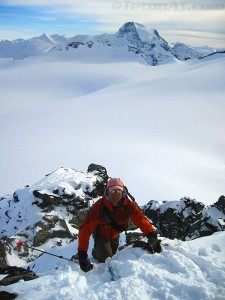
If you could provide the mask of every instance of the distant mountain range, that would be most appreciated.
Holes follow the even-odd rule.
[[[96,36],[82,35],[78,35],[69,38],[65,36],[56,35],[48,35],[44,34],[39,37],[35,37],[27,40],[21,39],[17,39],[12,41],[6,40],[0,40],[0,58],[24,59],[24,58],[54,53],[58,51],[62,52],[75,51],[82,49],[87,55],[93,52],[96,53],[109,52],[111,56],[115,55],[117,57],[126,55],[148,65],[156,65],[167,59],[176,59],[180,60],[199,59],[218,53],[225,53],[225,49],[215,49],[207,46],[201,47],[191,47],[182,43],[176,43],[171,46],[165,39],[163,39],[155,29],[147,29],[144,25],[132,22],[127,22],[114,34],[104,34]]]

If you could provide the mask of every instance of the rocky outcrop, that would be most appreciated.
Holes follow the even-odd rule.
[[[15,298],[19,295],[16,293],[12,293],[4,291],[0,291],[0,299],[3,300],[10,300],[17,299]]]
[[[52,210],[55,206],[59,206],[61,205],[65,207],[70,211],[71,206],[73,207],[72,209],[76,208],[80,209],[87,208],[89,201],[103,194],[106,184],[108,176],[105,168],[101,166],[95,164],[91,164],[88,168],[87,173],[84,177],[83,181],[79,180],[79,181],[74,180],[74,181],[63,180],[49,185],[43,189],[34,189],[33,194],[37,200],[32,204],[35,204],[42,209],[48,210]],[[72,169],[61,168],[61,172],[62,171],[66,173],[71,171]],[[98,175],[95,181],[90,180],[88,183],[88,178],[92,178],[90,177]],[[51,178],[53,174],[52,173],[45,176]],[[16,194],[16,200],[18,197]],[[15,199],[15,192],[14,197]]]
[[[67,51],[71,48],[77,49],[79,46],[86,46],[90,48],[92,48],[92,47],[94,43],[93,41],[89,41],[85,43],[79,42],[72,42],[67,44],[65,48]]]
[[[193,239],[204,236],[210,235],[217,231],[220,231],[225,229],[223,222],[225,215],[223,211],[218,208],[218,203],[217,201],[217,205],[206,206],[202,203],[196,201],[187,197],[185,197],[178,201],[164,201],[163,203],[153,200],[146,205],[142,208],[147,217],[149,217],[160,231],[162,235],[169,238],[174,239],[174,238],[184,240]]]
[[[72,241],[73,240],[74,240],[73,236],[70,231],[66,223],[66,221],[61,219],[57,216],[52,215],[48,216],[48,215],[44,217],[42,217],[44,218],[33,226],[41,228],[37,233],[34,238],[33,241],[33,246],[36,247],[40,246],[50,239],[57,238],[61,239],[68,238]]]
[[[221,211],[225,214],[225,196],[223,195],[221,195],[218,200],[214,205],[217,209]]]
[[[0,286],[6,286],[17,282],[21,280],[27,281],[32,280],[38,278],[38,275],[33,272],[33,271],[25,269],[20,267],[14,266],[10,266],[6,264],[5,264],[1,266],[0,267],[0,274],[6,274],[8,275],[1,280],[0,281]]]
[[[6,263],[6,246],[2,240],[0,240],[0,267]]]

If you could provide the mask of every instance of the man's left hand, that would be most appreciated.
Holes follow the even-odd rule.
[[[150,232],[147,237],[148,239],[149,246],[153,249],[152,250],[153,253],[158,252],[156,253],[161,253],[162,249],[161,244],[160,246],[161,241],[157,238],[157,234],[154,230],[154,232]]]

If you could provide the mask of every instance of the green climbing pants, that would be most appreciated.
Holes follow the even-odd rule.
[[[100,234],[96,233],[93,235],[95,243],[92,252],[93,257],[99,261],[100,263],[104,263],[106,259],[106,258],[111,257],[115,254],[118,248],[119,244],[119,236],[114,239],[110,240],[108,240],[101,236]]]

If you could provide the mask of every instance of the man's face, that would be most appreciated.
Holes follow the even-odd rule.
[[[113,189],[109,190],[109,195],[110,201],[113,207],[116,207],[122,196],[122,192],[124,191],[117,189]]]

